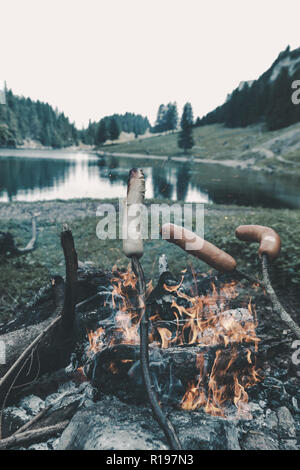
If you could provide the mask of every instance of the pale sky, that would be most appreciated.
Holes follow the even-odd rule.
[[[292,49],[300,47],[300,0],[71,0],[70,0],[0,0],[0,79],[5,80],[14,93],[49,102],[52,106],[56,106],[80,127],[87,124],[89,119],[97,120],[106,115],[129,111],[146,115],[154,122],[159,104],[177,100],[180,113],[184,102],[191,101],[195,116],[201,116],[223,103],[227,95],[243,80],[255,79],[268,68],[282,50],[289,44]]]

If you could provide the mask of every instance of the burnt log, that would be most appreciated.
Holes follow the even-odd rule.
[[[165,399],[178,404],[178,400],[182,397],[188,384],[192,382],[196,383],[199,377],[199,355],[203,357],[203,367],[201,371],[203,382],[206,386],[213,368],[219,372],[220,385],[233,385],[235,374],[246,377],[250,374],[254,364],[260,365],[260,358],[253,346],[246,344],[231,344],[226,347],[222,345],[200,347],[187,345],[183,346],[170,347],[165,349],[149,346],[149,365],[153,383],[162,401]],[[138,345],[120,344],[103,350],[97,353],[84,368],[85,373],[92,383],[100,392],[112,394],[122,398],[126,396],[130,400],[144,402],[144,389],[142,379]],[[249,350],[251,355],[251,364],[249,360]],[[221,373],[226,370],[226,374]]]

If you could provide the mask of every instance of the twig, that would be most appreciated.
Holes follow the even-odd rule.
[[[145,295],[146,285],[143,271],[140,263],[137,257],[132,257],[132,268],[137,277],[138,281],[137,285],[139,294],[139,306],[141,322],[140,325],[140,358],[144,383],[148,396],[149,400],[154,416],[160,425],[164,432],[171,449],[174,450],[181,450],[182,447],[172,424],[162,411],[152,384],[149,367],[149,356],[148,333],[149,321],[145,305]]]
[[[45,330],[36,337],[33,342],[29,345],[12,365],[6,373],[0,380],[0,390],[1,390],[8,380],[18,368],[31,352],[33,348],[35,348],[41,341],[49,332],[52,328],[58,324],[61,319],[61,316],[58,316],[47,326]]]
[[[269,277],[268,268],[268,261],[267,254],[262,254],[262,269],[264,282],[266,290],[272,304],[274,311],[279,315],[281,319],[295,335],[300,340],[300,328],[286,311],[281,304],[273,288]]]
[[[264,283],[262,281],[251,276],[245,272],[243,271],[238,270],[240,269],[235,269],[234,272],[236,273],[243,278],[244,278],[253,284],[257,284],[261,286],[262,287],[264,287]]]
[[[26,431],[34,424],[38,421],[50,410],[51,406],[48,406],[40,411],[40,412],[29,421],[22,426],[17,430],[9,437],[11,437],[24,432]]]
[[[40,442],[46,440],[51,437],[61,432],[66,428],[70,421],[66,420],[59,423],[55,425],[23,432],[23,433],[16,434],[7,438],[0,440],[0,450],[8,449],[14,447],[18,447],[23,445],[27,445],[33,442]]]
[[[64,253],[66,269],[66,278],[65,291],[64,304],[62,314],[62,328],[65,334],[69,334],[73,327],[75,318],[75,311],[77,292],[77,285],[78,277],[77,273],[78,267],[78,263],[77,254],[75,249],[74,240],[70,228],[65,224],[61,233],[61,243]]]

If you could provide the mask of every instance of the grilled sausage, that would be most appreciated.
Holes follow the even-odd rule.
[[[143,254],[143,241],[141,231],[141,207],[138,207],[144,202],[145,190],[145,182],[143,170],[134,168],[129,172],[129,176],[127,190],[127,199],[124,203],[123,210],[123,251],[126,256],[130,258],[134,256],[140,258]]]
[[[279,255],[281,247],[281,241],[279,236],[272,228],[264,226],[256,225],[241,225],[236,229],[235,233],[237,238],[243,241],[252,242],[256,242],[260,243],[258,252],[261,257],[263,253],[266,253],[271,261],[277,258]]]
[[[184,228],[174,224],[164,224],[162,228],[162,237],[168,241],[175,244],[187,252],[200,259],[212,267],[221,272],[232,271],[236,268],[236,261],[230,255],[198,236],[194,233]]]

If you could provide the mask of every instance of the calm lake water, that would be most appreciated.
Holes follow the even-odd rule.
[[[178,162],[137,158],[104,156],[100,157],[94,154],[57,150],[14,150],[0,149],[0,202],[82,198],[116,198],[125,196],[129,168],[136,166],[143,167],[146,178],[146,198],[181,200],[186,202],[223,203],[232,203],[242,205],[289,208],[300,208],[299,178],[287,176],[259,173],[216,165],[193,162]]]

